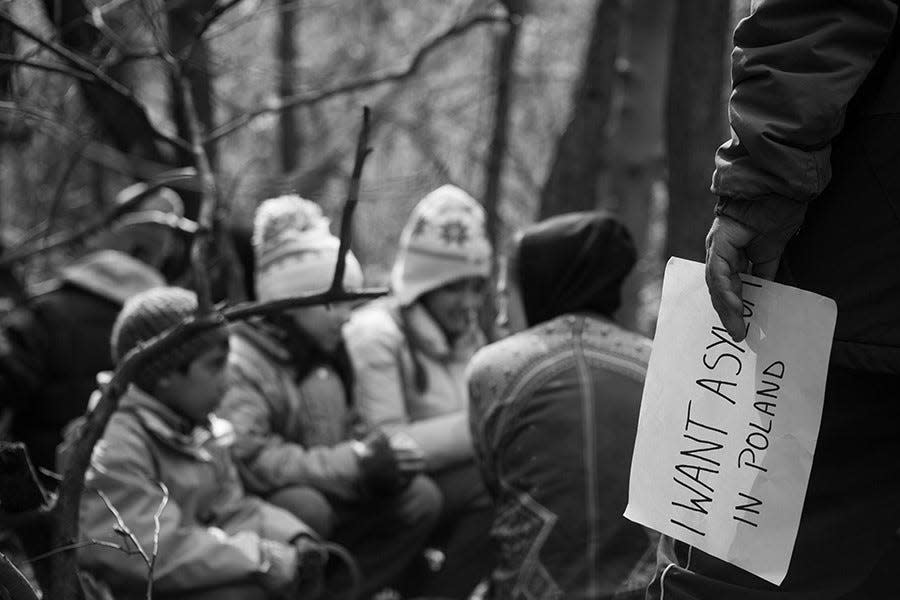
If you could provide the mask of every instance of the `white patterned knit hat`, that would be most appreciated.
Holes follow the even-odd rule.
[[[491,249],[486,233],[484,212],[480,204],[464,191],[452,185],[445,185],[428,194],[417,204],[401,234],[398,252],[391,274],[391,287],[402,306],[408,306],[424,294],[460,279],[471,277],[489,277]]]
[[[255,281],[257,297],[264,301],[287,298],[326,290],[331,286],[339,248],[339,239],[329,232],[329,222],[318,205],[297,195],[286,195],[266,200],[257,208],[254,220],[253,244],[256,267]],[[363,286],[363,274],[359,263],[352,253],[348,252],[344,277],[345,289],[357,289]]]

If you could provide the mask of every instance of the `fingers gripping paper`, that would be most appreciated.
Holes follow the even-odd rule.
[[[791,559],[821,421],[827,367],[836,317],[835,302],[819,295],[749,276],[741,276],[747,337],[742,343],[733,343],[713,309],[704,280],[704,264],[673,258],[666,267],[658,324],[645,384],[631,471],[627,518],[673,537],[778,585],[783,581]]]

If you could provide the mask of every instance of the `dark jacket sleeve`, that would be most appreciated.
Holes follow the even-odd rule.
[[[51,340],[50,333],[39,312],[26,305],[18,307],[4,317],[0,331],[0,396],[2,404],[16,408],[28,405],[46,378],[49,370],[47,362]]]
[[[731,139],[718,150],[712,189],[717,195],[734,199],[732,206],[744,213],[741,220],[754,227],[755,212],[740,205],[759,198],[804,203],[820,194],[831,178],[830,156],[831,142],[843,127],[848,105],[887,44],[897,21],[897,0],[853,0],[823,3],[819,0],[761,0],[750,16],[742,21],[735,32],[735,47],[732,58],[733,91],[730,102]]]

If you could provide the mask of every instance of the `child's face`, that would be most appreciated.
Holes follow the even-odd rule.
[[[342,339],[342,328],[349,318],[353,304],[346,302],[340,302],[327,305],[319,305],[294,309],[290,314],[299,328],[312,337],[322,350],[329,353],[335,351]]]
[[[450,283],[423,295],[421,300],[430,314],[439,325],[449,339],[453,339],[466,333],[473,325],[477,321],[479,309],[484,300],[484,279],[479,277],[469,277]]]
[[[205,422],[209,414],[217,408],[226,390],[226,368],[228,353],[228,344],[226,340],[221,345],[213,347],[201,354],[190,363],[186,371],[176,370],[162,378],[157,387],[157,394],[161,400],[181,414],[198,423]]]

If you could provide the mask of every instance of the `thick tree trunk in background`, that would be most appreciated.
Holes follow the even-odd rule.
[[[667,104],[667,140],[670,198],[666,256],[674,256],[703,261],[705,253],[704,240],[710,223],[715,199],[709,190],[714,164],[714,152],[725,138],[724,123],[725,104],[723,91],[725,70],[722,62],[727,53],[731,22],[730,2],[719,0],[678,0],[677,4],[671,56]]]
[[[293,95],[298,88],[298,76],[296,30],[301,8],[301,0],[279,0],[279,31],[277,49],[277,58],[279,65],[278,95],[282,98]],[[289,108],[280,112],[279,129],[279,142],[282,173],[289,173],[299,167],[301,155],[301,135],[297,115],[297,109]]]
[[[84,82],[79,82],[86,106],[106,137],[118,150],[146,159],[164,163],[168,162],[164,153],[159,147],[147,114],[141,105],[115,94],[103,86]],[[103,58],[111,51],[110,46],[101,33],[92,23],[89,11],[82,0],[42,0],[49,21],[54,24],[63,45],[86,57]],[[109,76],[127,86],[127,69],[120,67],[107,70]]]
[[[209,55],[207,43],[196,38],[197,28],[204,15],[209,13],[216,4],[216,0],[187,0],[168,4],[167,11],[168,43],[170,51],[177,56],[190,46],[191,51],[182,63],[183,75],[188,79],[193,96],[198,118],[204,131],[212,131],[214,123],[214,111],[212,101],[212,84],[209,66]],[[178,92],[177,82],[172,81],[170,85],[172,117],[177,129],[178,136],[183,139],[191,139],[182,98]],[[186,192],[181,195],[185,202],[186,215],[191,218],[196,218],[200,204],[200,192]],[[214,171],[217,164],[217,156],[215,144],[211,143],[204,147]],[[193,166],[193,157],[189,151],[183,150],[179,152],[178,163],[183,166]]]
[[[599,200],[598,188],[599,174],[606,160],[607,123],[610,116],[615,78],[615,69],[623,11],[623,0],[598,0],[593,26],[583,62],[582,74],[575,90],[571,119],[566,129],[558,140],[551,168],[541,194],[539,214],[540,219],[563,213],[596,208]]]
[[[615,98],[608,143],[608,172],[601,173],[602,206],[618,214],[634,237],[638,252],[638,263],[623,287],[623,304],[617,316],[622,323],[646,334],[653,334],[664,265],[665,198],[664,121],[665,92],[672,25],[676,0],[630,0],[625,8],[620,58],[622,80]]]

